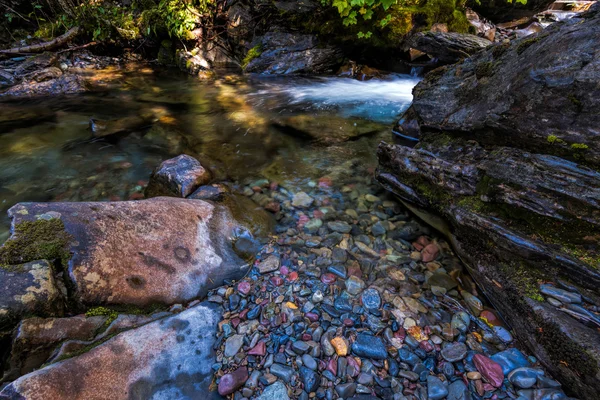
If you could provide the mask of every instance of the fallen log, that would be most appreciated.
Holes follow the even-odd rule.
[[[37,44],[27,46],[8,49],[0,50],[0,54],[16,54],[37,53],[42,52],[56,48],[61,46],[69,41],[78,35],[80,31],[79,27],[72,28],[62,35],[55,38],[55,39],[45,42]]]

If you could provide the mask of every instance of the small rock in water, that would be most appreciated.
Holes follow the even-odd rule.
[[[258,269],[261,274],[264,274],[278,270],[280,265],[280,261],[278,257],[274,255],[271,255],[257,265]]]
[[[481,354],[477,354],[473,357],[473,361],[477,369],[486,380],[493,386],[497,388],[502,386],[502,383],[504,379],[504,374],[501,366],[496,362],[485,356]]]
[[[364,288],[365,284],[363,280],[354,276],[350,276],[346,281],[345,283],[346,289],[350,294],[355,295],[359,294]]]
[[[300,208],[307,208],[311,206],[314,200],[314,199],[304,192],[299,192],[294,195],[294,196],[292,200],[292,206]]]
[[[531,365],[526,356],[522,352],[515,348],[511,348],[495,354],[490,357],[490,358],[501,366],[503,371],[504,375],[507,375],[513,370],[520,367],[527,367],[531,366]]]
[[[508,380],[514,385],[518,388],[523,389],[527,389],[533,387],[536,383],[539,376],[544,374],[543,371],[531,368],[526,367],[522,367],[514,370],[508,375]]]
[[[331,344],[335,350],[336,354],[339,356],[346,356],[348,353],[348,343],[346,339],[342,337],[336,337],[332,339],[331,340]]]
[[[376,289],[370,288],[362,292],[361,299],[362,303],[365,308],[366,309],[371,312],[378,310],[381,306],[382,302],[379,293]]]
[[[248,378],[248,371],[246,367],[241,367],[236,370],[221,377],[218,386],[218,393],[223,396],[226,396],[233,393],[237,390],[242,387]]]
[[[387,358],[387,350],[381,338],[363,333],[357,335],[356,340],[352,346],[352,351],[356,356],[362,357],[382,360]]]
[[[448,389],[446,385],[437,377],[432,375],[427,375],[427,398],[430,400],[440,400],[444,398],[448,395]]]
[[[327,224],[328,228],[335,232],[342,233],[349,233],[352,229],[351,225],[345,222],[341,221],[334,221],[332,222],[328,222]]]
[[[300,366],[299,369],[300,378],[301,378],[304,385],[304,390],[308,393],[315,392],[319,386],[320,382],[320,379],[317,373],[313,370],[304,366]]]
[[[278,381],[268,386],[267,386],[263,392],[256,400],[290,400],[288,394],[287,389],[284,383],[280,381]]]
[[[456,362],[461,360],[465,358],[467,353],[467,348],[465,344],[459,342],[455,342],[450,344],[442,349],[441,354],[444,359],[449,362]]]
[[[467,387],[462,380],[457,380],[449,385],[448,390],[448,395],[447,400],[470,400],[471,396]]]
[[[290,382],[291,379],[295,371],[291,368],[277,363],[274,363],[270,368],[270,372],[275,376],[281,379],[286,382]]]
[[[228,338],[225,344],[225,348],[224,355],[227,357],[232,357],[236,355],[239,351],[243,345],[244,340],[244,336],[236,334]]]

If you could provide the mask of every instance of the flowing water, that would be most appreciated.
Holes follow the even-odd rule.
[[[358,81],[345,78],[265,78],[230,76],[216,83],[203,83],[178,72],[132,68],[98,73],[97,89],[85,95],[1,102],[0,110],[0,242],[7,238],[9,221],[5,213],[14,203],[26,201],[95,201],[139,199],[151,172],[162,160],[183,153],[195,156],[216,173],[217,179],[238,180],[265,177],[294,189],[325,175],[339,173],[355,162],[376,166],[376,145],[381,140],[390,140],[390,126],[412,100],[411,91],[418,79],[407,75],[392,76],[385,80]],[[126,131],[95,140],[89,127],[90,118],[106,121],[107,131]]]

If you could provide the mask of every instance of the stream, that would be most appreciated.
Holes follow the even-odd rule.
[[[565,398],[557,382],[546,376],[534,357],[524,355],[497,313],[489,307],[444,238],[413,216],[373,179],[378,142],[392,140],[391,127],[412,100],[411,92],[419,78],[394,74],[383,80],[358,81],[345,78],[292,78],[227,75],[215,83],[203,83],[182,73],[141,67],[99,72],[96,90],[79,96],[0,103],[0,242],[9,236],[8,208],[19,202],[140,200],[152,170],[164,160],[184,153],[193,156],[213,173],[214,182],[226,181],[278,219],[268,243],[261,248],[251,271],[241,282],[231,282],[208,293],[208,302],[220,304],[224,312],[216,335],[204,335],[217,354],[208,374],[221,396],[236,393],[234,398],[287,399],[332,398],[435,399]],[[186,398],[172,379],[158,376],[144,388],[149,397]],[[89,118],[101,132],[104,137],[93,137]],[[176,354],[192,354],[191,348],[184,348]],[[186,358],[186,371],[196,372]]]
[[[386,80],[359,81],[341,78],[243,78],[234,75],[217,85],[202,83],[179,72],[161,72],[134,69],[112,73],[108,84],[98,91],[72,97],[0,103],[0,242],[8,236],[6,210],[18,202],[35,201],[93,201],[138,199],[151,172],[162,160],[183,153],[190,154],[221,173],[221,177],[240,180],[261,175],[293,187],[324,175],[351,161],[375,165],[375,148],[380,139],[389,137],[389,127],[411,101],[411,91],[418,79],[404,75],[393,76]],[[157,123],[115,138],[93,140],[89,125],[89,119],[115,120],[149,114]],[[332,147],[314,145],[314,140],[298,130],[308,129],[315,135],[333,135],[350,125],[357,133],[353,141],[336,144]],[[305,117],[313,118],[315,123],[305,124]]]

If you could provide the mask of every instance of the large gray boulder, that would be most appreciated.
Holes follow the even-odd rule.
[[[433,71],[414,89],[414,103],[398,123],[395,130],[418,141],[415,146],[381,143],[377,179],[421,216],[449,236],[455,249],[482,290],[521,339],[552,374],[562,382],[570,392],[581,398],[595,398],[600,384],[600,316],[596,311],[600,301],[600,172],[600,147],[597,110],[600,106],[600,55],[595,44],[600,42],[600,6],[588,13],[565,22],[555,24],[540,34],[509,44],[494,46],[459,63]]]
[[[450,32],[419,32],[414,35],[407,41],[406,46],[423,52],[435,58],[442,64],[451,64],[468,57],[484,49],[493,43],[489,40],[475,35]]]
[[[338,48],[320,43],[315,35],[280,32],[268,32],[263,38],[259,46],[260,54],[249,62],[244,70],[248,72],[281,75],[298,74],[319,74],[335,71],[341,64],[343,60],[343,53]]]
[[[210,389],[213,376],[212,366],[216,360],[214,348],[217,328],[222,310],[212,303],[202,303],[181,313],[120,334],[81,355],[51,365],[23,376],[11,383],[0,392],[0,399],[39,400],[51,399],[55,400],[154,399],[220,399],[219,395]]]

